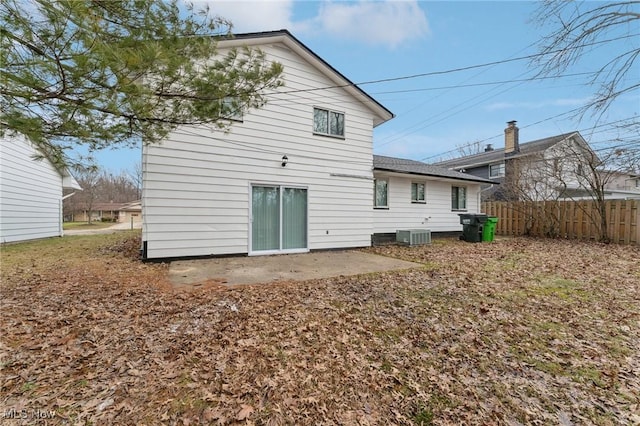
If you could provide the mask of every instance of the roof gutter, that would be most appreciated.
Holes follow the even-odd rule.
[[[494,184],[498,185],[501,183],[483,178],[476,178],[478,179],[460,177],[444,176],[436,174],[415,172],[398,170],[380,167],[374,167],[374,171],[384,171],[402,174],[405,174],[421,176],[427,176],[450,180],[459,180],[473,182],[481,183]]]

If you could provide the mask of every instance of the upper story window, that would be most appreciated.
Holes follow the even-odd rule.
[[[425,201],[425,184],[423,183],[412,182],[411,185],[411,201],[415,203],[424,203]]]
[[[494,164],[489,166],[489,177],[492,178],[505,176],[505,166],[504,162],[499,164]]]
[[[318,108],[314,108],[314,114],[313,133],[323,135],[339,137],[344,137],[344,126],[345,120],[344,113]]]
[[[466,200],[467,196],[466,187],[452,186],[451,197],[451,206],[452,210],[466,210],[467,206],[466,205]]]
[[[226,97],[220,100],[220,116],[224,119],[236,121],[243,121],[242,107],[240,103],[237,98],[231,97]]]
[[[380,179],[376,178],[374,181],[374,208],[388,208],[388,179]]]

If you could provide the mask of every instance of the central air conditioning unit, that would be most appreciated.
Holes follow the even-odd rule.
[[[411,246],[416,245],[431,244],[431,231],[427,229],[413,229],[411,230],[396,230],[396,242],[409,245]]]

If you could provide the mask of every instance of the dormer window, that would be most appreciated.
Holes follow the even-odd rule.
[[[344,113],[318,108],[314,108],[313,123],[313,133],[320,135],[338,137],[343,138],[344,136],[345,118]]]
[[[505,176],[505,165],[504,163],[500,163],[498,164],[494,164],[489,166],[489,177],[492,178],[502,177]]]

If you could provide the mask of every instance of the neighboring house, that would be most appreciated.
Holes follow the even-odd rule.
[[[131,222],[138,223],[142,221],[142,213],[141,200],[137,200],[126,204],[119,210],[118,222]]]
[[[572,132],[519,144],[519,131],[515,121],[510,121],[505,131],[505,148],[493,149],[489,144],[484,152],[435,163],[435,165],[500,182],[500,188],[490,184],[483,186],[483,200],[543,200],[560,199],[568,196],[570,192],[584,187],[585,178],[591,169],[588,164],[594,164],[595,154],[578,131]]]
[[[0,242],[4,243],[57,236],[63,236],[62,221],[62,211],[63,189],[81,189],[75,179],[66,169],[57,167],[33,146],[26,138],[19,136],[12,137],[7,136],[0,139]],[[39,160],[35,157],[45,157]]]
[[[614,170],[598,169],[597,172],[601,175],[601,179],[605,182],[602,195],[605,200],[620,199],[640,199],[640,176],[633,173],[625,173]],[[586,188],[578,188],[576,189],[567,189],[563,195],[574,200],[593,200],[592,192]]]
[[[127,222],[134,218],[134,222],[141,222],[141,200],[124,203],[93,203],[90,213],[86,208],[72,213],[70,219],[71,221],[86,222],[88,221],[90,216],[92,221],[102,221],[123,222]]]
[[[640,175],[633,173],[625,173],[618,171],[605,170],[604,172],[611,174],[611,178],[609,183],[606,189],[615,190],[619,190],[636,192],[640,192]]]
[[[269,95],[267,104],[261,109],[251,109],[233,117],[234,122],[228,132],[202,127],[181,127],[160,144],[143,145],[143,258],[147,259],[244,254],[254,255],[369,246],[374,233],[389,233],[395,230],[418,227],[442,231],[460,231],[458,211],[478,212],[479,183],[488,180],[432,167],[416,162],[378,157],[374,164],[372,137],[373,128],[391,119],[393,114],[346,78],[285,30],[271,32],[235,35],[233,39],[222,41],[218,45],[221,55],[230,48],[248,46],[261,48],[269,59],[283,64],[285,86]],[[452,189],[456,194],[456,209],[451,208]],[[412,189],[416,191],[416,201],[412,203]]]

